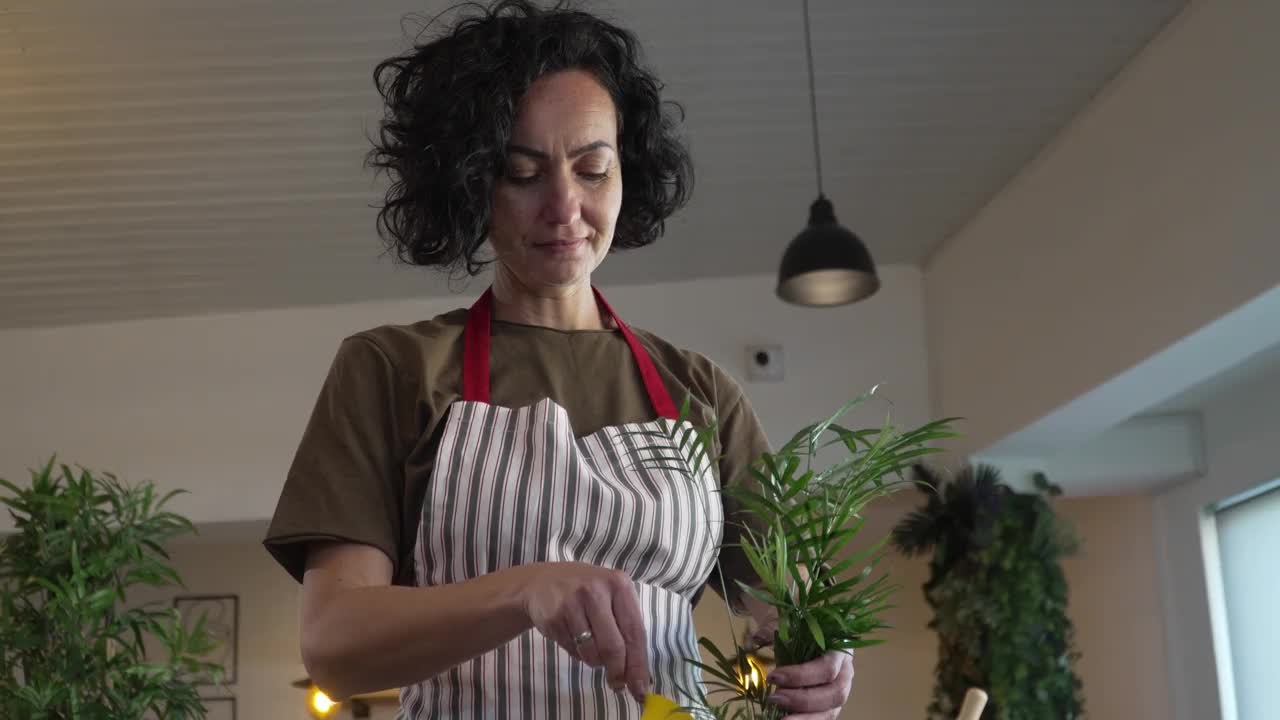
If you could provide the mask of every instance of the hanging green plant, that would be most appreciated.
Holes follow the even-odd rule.
[[[746,512],[738,521],[743,530],[742,549],[763,584],[758,588],[739,582],[742,591],[776,609],[778,622],[772,645],[778,665],[805,663],[833,650],[850,650],[883,642],[874,633],[886,627],[882,618],[894,589],[883,574],[872,578],[885,538],[851,554],[844,553],[864,526],[863,511],[869,503],[909,485],[905,472],[923,457],[941,451],[930,444],[954,436],[948,420],[935,421],[911,430],[901,430],[888,420],[880,427],[853,430],[838,423],[849,411],[873,397],[874,388],[826,419],[802,429],[777,451],[765,454],[752,465],[752,483],[726,483],[724,491]],[[767,701],[775,686],[742,682],[753,671],[733,629],[735,647],[728,653],[703,636],[699,643],[715,661],[712,665],[690,657],[703,671],[707,689],[682,689],[701,703],[681,709],[699,717],[775,720],[786,712]],[[714,422],[700,427],[692,422],[687,400],[677,421],[667,423],[665,432],[639,432],[649,437],[634,454],[637,465],[686,473],[716,464],[709,450],[716,431]],[[842,452],[839,460],[827,465],[815,465],[819,452],[833,447]],[[735,621],[726,604],[731,630]]]
[[[187,519],[164,508],[176,492],[160,497],[151,483],[127,486],[112,475],[55,466],[53,460],[33,473],[30,486],[24,489],[0,478],[1,500],[16,524],[16,532],[0,541],[0,718],[28,718],[32,720],[183,720],[206,717],[194,678],[201,675],[218,677],[220,669],[200,659],[215,647],[202,619],[190,631],[179,622],[176,610],[149,605],[126,607],[128,589],[140,585],[160,587],[182,584],[163,547],[168,540],[195,529]],[[163,653],[161,658],[148,658],[146,644],[149,637]]]
[[[932,552],[929,578],[922,589],[935,615],[929,626],[938,634],[939,646],[935,685],[927,716],[932,720],[951,720],[959,709],[969,687],[985,688],[990,696],[983,720],[1073,720],[1083,715],[1081,684],[1073,668],[1079,655],[1074,646],[1072,624],[1067,615],[1068,588],[1059,560],[1075,551],[1078,544],[1070,527],[1055,514],[1048,498],[1062,494],[1042,473],[1035,476],[1036,493],[1016,493],[1002,482],[997,468],[981,464],[965,468],[947,481],[923,465],[917,468],[920,487],[929,495],[924,506],[907,515],[893,530],[893,545],[908,557]]]

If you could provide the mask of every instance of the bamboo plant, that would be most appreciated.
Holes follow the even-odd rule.
[[[0,713],[0,718],[43,720],[191,720],[207,716],[195,677],[206,674],[218,676],[221,670],[203,659],[216,645],[202,618],[190,629],[181,622],[176,610],[155,604],[129,605],[128,590],[138,586],[166,587],[182,584],[162,545],[174,538],[195,531],[189,520],[165,508],[177,491],[161,496],[151,482],[128,486],[112,475],[58,466],[51,459],[42,469],[32,471],[31,484],[24,488],[0,478],[0,501],[15,522],[16,533],[0,539]],[[148,654],[149,643],[161,653]]]
[[[743,527],[741,548],[762,583],[757,587],[738,581],[741,591],[777,610],[777,623],[772,645],[778,665],[805,663],[831,651],[847,651],[884,642],[874,634],[887,627],[882,618],[894,589],[884,574],[872,578],[887,536],[860,550],[840,557],[864,526],[863,510],[873,501],[910,484],[905,472],[923,457],[941,451],[930,444],[953,436],[952,419],[938,420],[910,430],[899,430],[888,417],[881,427],[851,430],[840,423],[841,418],[876,395],[874,388],[822,421],[803,428],[777,451],[764,454],[751,466],[749,483],[731,479],[722,486],[743,512],[730,521]],[[698,642],[715,661],[712,665],[695,658],[687,659],[703,670],[705,687],[681,689],[700,704],[680,708],[693,716],[726,719],[775,720],[785,712],[766,701],[776,688],[769,682],[743,683],[753,670],[734,629],[734,650],[725,652],[704,636]],[[700,426],[693,422],[688,399],[676,421],[667,421],[661,431],[638,431],[648,438],[633,454],[638,466],[686,473],[717,465],[710,448],[716,435],[715,420]],[[833,447],[843,452],[839,461],[818,465],[818,453]],[[725,604],[731,630],[735,620]],[[730,596],[722,585],[722,597]]]

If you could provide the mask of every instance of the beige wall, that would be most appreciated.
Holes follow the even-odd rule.
[[[1070,610],[1083,656],[1078,668],[1085,687],[1086,708],[1092,720],[1163,719],[1171,716],[1164,661],[1163,626],[1154,557],[1151,498],[1133,496],[1060,500],[1057,507],[1076,527],[1082,539],[1082,552],[1064,564],[1071,590]],[[176,561],[194,593],[238,593],[241,597],[241,678],[236,686],[241,720],[304,720],[303,693],[288,684],[304,674],[297,652],[296,585],[279,570],[256,542],[242,541],[180,546],[174,551]],[[889,554],[882,565],[901,588],[887,620],[895,627],[884,635],[888,643],[858,652],[854,696],[842,718],[921,718],[930,693],[936,653],[936,638],[926,626],[931,616],[920,589],[927,576],[927,561]],[[861,547],[887,532],[917,498],[906,494],[871,510],[863,536],[854,544]],[[717,597],[709,592],[695,614],[698,630],[725,647],[731,645],[725,615]],[[383,708],[374,717],[387,719],[395,713]]]
[[[1163,612],[1156,561],[1154,522],[1154,499],[1144,496],[1061,499],[1056,507],[1075,526],[1083,542],[1079,554],[1063,562],[1070,589],[1069,612],[1076,627],[1077,643],[1083,656],[1077,668],[1085,689],[1086,711],[1092,720],[1163,719],[1171,717],[1170,697],[1165,660]]]
[[[1275,243],[1275,188],[1280,187],[1280,144],[1274,140],[1280,114],[1272,73],[1280,62],[1280,47],[1264,29],[1280,26],[1280,4],[1271,0],[1210,0],[1192,2],[1030,165],[928,261],[924,274],[935,412],[967,416],[967,449],[983,450],[1273,287],[1280,281],[1280,243]],[[1142,407],[1109,407],[1116,422]],[[1276,324],[1271,322],[1255,331],[1276,337]],[[1176,378],[1184,367],[1165,368]],[[1193,290],[1195,303],[1183,302]]]
[[[1169,717],[1169,696],[1164,663],[1163,628],[1153,542],[1152,499],[1142,496],[1060,499],[1054,507],[1075,526],[1081,539],[1081,553],[1063,562],[1070,590],[1069,613],[1077,631],[1077,645],[1083,656],[1077,669],[1084,685],[1086,710],[1091,720],[1157,720]],[[889,621],[896,628],[886,633],[887,644],[859,652],[854,698],[842,718],[922,718],[928,701],[936,658],[936,637],[926,626],[932,616],[920,588],[928,577],[927,558],[909,559],[893,553],[884,564],[901,589]],[[905,493],[869,513],[866,536],[871,539],[888,530],[918,499]]]

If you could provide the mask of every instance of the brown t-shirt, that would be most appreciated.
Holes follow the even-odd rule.
[[[367,544],[382,550],[392,561],[395,584],[414,585],[412,549],[449,405],[461,399],[463,332],[467,311],[457,310],[408,326],[383,326],[352,335],[341,343],[298,448],[265,540],[266,548],[296,579],[301,580],[309,541],[332,540]],[[563,331],[494,320],[492,324],[490,402],[503,407],[525,407],[548,397],[566,409],[576,434],[583,437],[608,426],[650,421],[656,417],[633,356],[619,330]],[[765,433],[739,386],[730,376],[704,356],[674,346],[646,331],[633,330],[650,355],[677,407],[688,398],[699,425],[717,419],[720,483],[753,483],[748,466],[769,449]],[[740,549],[722,547],[721,562],[735,607],[739,601],[735,578],[755,585],[755,576]],[[717,494],[726,504],[724,544],[739,542],[737,507],[723,494]],[[719,581],[713,574],[708,583],[719,594]]]

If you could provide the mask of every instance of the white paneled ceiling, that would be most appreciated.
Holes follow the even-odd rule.
[[[432,0],[33,0],[0,4],[0,327],[20,327],[449,293],[448,280],[434,273],[392,266],[373,230],[378,185],[361,163],[380,110],[370,77],[374,63],[406,46],[405,13],[430,14],[446,5]],[[811,7],[826,186],[842,221],[865,238],[880,263],[919,261],[969,217],[1048,141],[1182,6],[1185,0],[813,0]],[[814,194],[801,9],[799,0],[638,0],[590,5],[637,30],[671,97],[684,103],[698,178],[693,204],[673,221],[660,245],[611,258],[599,274],[602,283],[645,282],[773,271],[786,241],[803,227]]]

